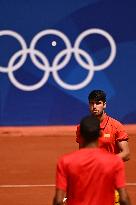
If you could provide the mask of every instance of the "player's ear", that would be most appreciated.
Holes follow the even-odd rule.
[[[106,102],[104,102],[104,110],[106,107]]]

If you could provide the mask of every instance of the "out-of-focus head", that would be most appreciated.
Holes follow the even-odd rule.
[[[95,116],[94,115],[90,115],[85,117],[81,120],[80,125],[80,130],[82,137],[85,142],[86,143],[90,143],[97,140],[100,135],[100,123],[99,119]]]

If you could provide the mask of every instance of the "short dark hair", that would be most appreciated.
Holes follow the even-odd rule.
[[[105,103],[106,101],[106,93],[102,90],[93,90],[93,91],[89,93],[88,97],[89,103],[92,101],[101,101]]]
[[[96,116],[90,115],[85,117],[81,120],[80,125],[80,131],[82,136],[87,143],[95,141],[99,137],[100,133],[100,121]]]

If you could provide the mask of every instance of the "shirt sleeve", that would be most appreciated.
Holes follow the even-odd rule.
[[[60,159],[57,164],[56,177],[56,188],[64,190],[66,193],[67,185],[67,180],[65,168],[64,164],[64,160],[62,159]]]
[[[119,122],[118,122],[116,130],[116,141],[127,141],[128,139],[128,135],[125,129],[124,125],[123,125]]]
[[[125,171],[124,162],[119,158],[117,158],[116,164],[115,179],[115,187],[116,189],[120,188],[125,187],[126,183],[125,178]]]

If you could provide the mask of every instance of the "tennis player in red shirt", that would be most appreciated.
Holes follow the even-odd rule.
[[[88,97],[89,103],[89,107],[91,114],[97,117],[100,121],[100,126],[102,134],[100,138],[99,139],[99,147],[104,148],[109,152],[115,154],[119,155],[123,161],[128,161],[130,153],[129,152],[128,140],[128,136],[123,125],[118,121],[112,118],[105,113],[106,103],[106,95],[104,91],[100,90],[92,90],[94,91],[90,92]],[[82,146],[82,139],[80,131],[80,125],[77,126],[76,137],[76,142],[79,143],[79,148],[83,147]],[[118,205],[119,205],[118,200],[118,194],[119,193],[115,192],[115,204]]]
[[[114,193],[116,188],[119,193],[120,201],[120,205],[131,205],[125,186],[125,179],[124,164],[120,157],[116,155],[109,153],[103,149],[98,148],[98,141],[100,134],[100,121],[94,115],[85,117],[81,121],[80,126],[80,130],[82,138],[82,149],[72,153],[64,156],[60,158],[57,165],[56,180],[56,193],[53,201],[53,205],[62,205],[64,197],[67,195],[67,205],[114,205]]]
[[[101,138],[99,138],[99,147],[105,148],[107,151],[112,153],[117,154],[121,157],[123,161],[125,161],[129,160],[129,151],[128,140],[128,136],[123,125],[118,121],[112,118],[105,113],[106,103],[106,95],[104,91],[100,90],[94,90],[89,94],[88,98],[89,102],[89,107],[91,114],[97,117],[100,121],[100,126],[102,134]],[[76,137],[76,142],[79,143],[79,147],[82,147],[82,140],[80,130],[80,125],[77,126]]]

